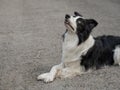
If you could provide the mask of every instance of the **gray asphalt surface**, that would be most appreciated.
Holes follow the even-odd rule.
[[[120,67],[116,66],[111,67],[107,67],[97,71],[92,72],[92,73],[73,78],[74,79],[67,79],[63,80],[57,79],[52,83],[44,84],[43,82],[35,80],[38,74],[49,71],[52,66],[56,64],[60,63],[61,58],[62,40],[61,36],[65,30],[64,24],[63,23],[65,14],[68,13],[73,14],[74,11],[78,11],[85,17],[89,18],[93,18],[97,20],[99,24],[93,31],[93,36],[104,35],[102,34],[120,35],[120,0],[0,0],[0,90],[120,90]]]

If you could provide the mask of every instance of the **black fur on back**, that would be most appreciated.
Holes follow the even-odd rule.
[[[95,43],[93,47],[89,49],[86,55],[82,56],[82,59],[80,64],[85,67],[85,70],[87,70],[91,68],[98,69],[105,65],[109,65],[109,66],[114,64],[113,56],[114,54],[113,50],[114,50],[117,45],[120,45],[120,37],[110,36],[101,36],[99,37],[93,39],[95,39]]]

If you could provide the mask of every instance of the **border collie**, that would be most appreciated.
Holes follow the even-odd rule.
[[[38,80],[42,80],[45,82],[52,82],[56,77],[65,78],[70,78],[79,75],[84,74],[92,70],[100,69],[101,67],[114,65],[116,64],[120,65],[120,37],[116,36],[104,36],[94,37],[91,35],[91,31],[98,25],[97,21],[93,19],[85,19],[82,15],[77,12],[74,12],[74,16],[66,15],[65,16],[65,22],[66,31],[63,36],[63,40],[62,55],[62,59],[60,64],[58,65],[53,66],[50,72],[42,74],[37,77]]]

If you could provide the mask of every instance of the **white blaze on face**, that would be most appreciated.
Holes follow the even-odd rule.
[[[82,18],[84,17],[76,16],[77,17],[70,16],[70,19],[69,20],[72,27],[74,28],[74,32],[76,32],[77,24],[76,22],[78,18]]]

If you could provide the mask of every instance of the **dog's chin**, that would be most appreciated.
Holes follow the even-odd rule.
[[[74,27],[73,29],[72,25],[65,23],[65,26],[67,30],[74,32]]]

